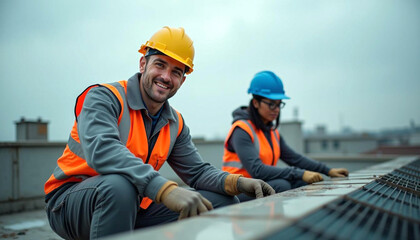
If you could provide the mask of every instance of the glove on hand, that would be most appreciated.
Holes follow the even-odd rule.
[[[318,182],[323,180],[323,178],[320,173],[315,172],[311,171],[305,170],[303,176],[302,175],[302,180],[310,184],[313,183]]]
[[[239,192],[244,193],[249,196],[251,197],[262,198],[262,197],[271,195],[275,194],[275,191],[270,185],[263,181],[259,179],[255,179],[243,177],[239,177],[238,181],[237,182],[237,188]]]
[[[200,193],[188,190],[180,187],[177,187],[170,190],[169,193],[164,192],[161,197],[162,201],[161,202],[167,207],[171,210],[180,213],[179,218],[177,219],[181,219],[190,217],[195,216],[213,209],[211,202],[202,196]]]
[[[332,168],[328,173],[329,176],[332,177],[344,177],[348,176],[349,173],[347,169],[345,168]]]

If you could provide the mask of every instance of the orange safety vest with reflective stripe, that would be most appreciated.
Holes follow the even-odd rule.
[[[143,162],[152,165],[157,172],[167,159],[175,143],[176,139],[182,131],[183,124],[183,120],[179,112],[177,112],[178,121],[169,121],[160,131],[155,144],[149,156],[148,148],[150,144],[143,144],[148,142],[147,134],[145,129],[142,115],[140,111],[133,110],[128,107],[126,96],[127,88],[127,81],[121,81],[109,84],[93,85],[87,88],[76,100],[75,112],[76,120],[82,109],[85,98],[90,89],[100,86],[107,87],[119,100],[121,107],[121,111],[118,120],[118,128],[121,142],[137,157],[143,160]],[[51,176],[45,184],[44,189],[46,195],[64,184],[70,182],[80,182],[89,177],[99,175],[93,168],[89,167],[85,159],[81,144],[79,138],[77,128],[77,119],[73,127],[67,144],[63,154],[57,161],[57,166]],[[153,201],[145,196],[140,205],[142,209],[147,209]]]
[[[232,174],[241,174],[246,177],[252,178],[248,171],[244,168],[237,154],[228,150],[228,142],[235,128],[239,127],[245,131],[249,134],[253,143],[255,147],[259,153],[259,157],[264,165],[276,166],[277,162],[280,157],[280,135],[277,129],[270,131],[271,140],[273,147],[269,143],[262,130],[257,130],[254,124],[249,120],[237,120],[232,126],[228,134],[224,144],[224,150],[223,163],[222,170],[228,172]]]

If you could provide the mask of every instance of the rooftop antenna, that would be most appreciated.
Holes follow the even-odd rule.
[[[293,116],[295,121],[296,120],[297,122],[298,118],[298,107],[294,107],[293,112]]]

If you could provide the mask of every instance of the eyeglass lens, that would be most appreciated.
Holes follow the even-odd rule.
[[[285,105],[285,102],[281,102],[278,104],[271,102],[269,102],[261,101],[268,105],[268,107],[272,110],[276,109],[278,106],[281,110]]]

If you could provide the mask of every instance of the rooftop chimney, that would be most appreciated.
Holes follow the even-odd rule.
[[[39,118],[35,121],[26,120],[23,116],[20,120],[15,122],[16,126],[16,141],[48,141],[48,122],[44,120],[43,122],[41,118]]]

